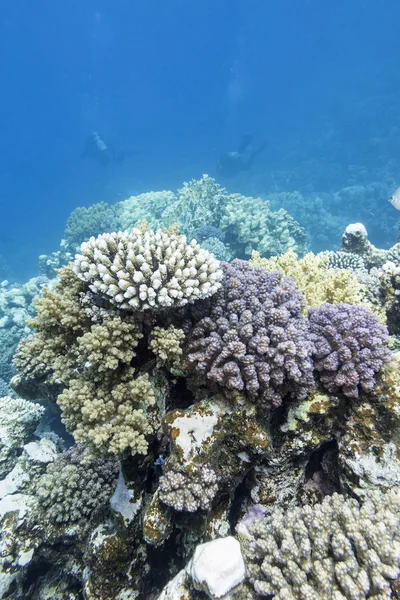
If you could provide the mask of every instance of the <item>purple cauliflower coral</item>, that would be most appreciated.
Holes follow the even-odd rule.
[[[311,338],[315,346],[313,357],[315,369],[319,374],[320,381],[330,393],[342,393],[346,396],[354,398],[358,397],[360,391],[371,392],[375,384],[375,376],[386,362],[390,361],[391,353],[388,348],[389,336],[386,328],[380,325],[373,313],[367,308],[345,304],[331,304],[327,303],[317,308],[310,308],[309,313],[309,322]]]
[[[236,391],[243,392],[250,400],[270,403],[275,406],[280,405],[284,396],[291,395],[304,396],[313,383],[312,344],[309,339],[307,320],[302,316],[303,296],[297,291],[291,278],[284,279],[281,273],[269,273],[261,268],[252,268],[247,261],[234,260],[232,264],[222,263],[224,278],[220,290],[204,304],[204,308],[187,340],[185,352],[187,366],[201,384],[215,384],[219,390],[230,396]]]

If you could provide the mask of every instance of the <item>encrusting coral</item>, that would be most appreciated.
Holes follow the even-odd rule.
[[[76,256],[73,269],[79,279],[87,283],[93,292],[104,296],[112,303],[120,308],[139,310],[158,310],[173,306],[178,307],[212,295],[219,288],[222,275],[218,261],[194,241],[188,246],[185,236],[159,230],[155,233],[146,229],[133,229],[130,233],[124,232],[101,235],[82,244],[81,253]]]
[[[334,394],[340,392],[349,397],[358,397],[360,391],[371,392],[375,384],[375,376],[381,369],[385,363],[390,361],[391,353],[388,348],[389,336],[386,328],[379,324],[372,312],[362,306],[353,306],[345,303],[335,304],[327,303],[318,308],[311,308],[309,312],[309,319],[311,338],[314,344],[313,358],[315,368],[323,385],[329,392]]]
[[[224,278],[222,287],[210,300],[201,318],[197,320],[184,349],[188,369],[203,385],[214,384],[225,393],[243,392],[250,399],[279,405],[285,395],[292,393],[302,397],[313,383],[311,354],[312,346],[307,334],[307,321],[302,317],[303,297],[296,289],[291,279],[283,279],[281,272],[267,273],[264,269],[251,267],[247,262],[235,260],[231,265],[223,263]]]
[[[360,505],[355,499],[347,499],[337,494],[325,498],[320,505],[291,508],[286,511],[277,509],[263,519],[256,520],[249,526],[238,526],[238,532],[244,553],[248,577],[257,594],[280,600],[316,600],[373,599],[380,600],[391,597],[390,584],[400,573],[400,494],[398,488],[384,494],[373,493]]]

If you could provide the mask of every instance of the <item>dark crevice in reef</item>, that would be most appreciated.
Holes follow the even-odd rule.
[[[83,600],[82,587],[81,583],[76,579],[71,576],[65,576],[61,569],[55,567],[50,563],[44,560],[38,562],[34,561],[28,566],[27,575],[22,587],[18,592],[18,596],[14,596],[17,592],[16,588],[10,589],[10,595],[5,597],[10,599],[16,597],[26,600],[35,600],[42,597],[41,592],[41,588],[43,584],[46,586],[45,579],[52,581],[56,587],[60,582],[62,587],[66,587],[63,592],[65,597],[70,597],[70,594],[74,594],[74,598],[78,600]]]
[[[335,492],[341,492],[341,487],[339,478],[338,451],[338,445],[335,439],[325,442],[310,455],[305,471],[304,487],[319,494],[323,497],[327,495],[331,495]]]
[[[231,533],[234,534],[236,525],[246,513],[249,495],[251,490],[256,483],[253,469],[251,469],[243,478],[241,482],[237,486],[234,492],[234,496],[230,507],[228,520],[231,526]]]
[[[142,588],[138,600],[149,600],[158,598],[160,592],[168,582],[171,579],[186,565],[187,561],[184,557],[179,558],[179,545],[181,532],[176,529],[170,538],[159,548],[147,546],[147,562],[151,567],[148,573],[144,573],[142,581]]]
[[[170,391],[167,403],[166,411],[173,409],[187,409],[196,402],[195,398],[192,392],[188,389],[187,384],[187,380],[183,377],[177,377],[175,384],[172,387]]]

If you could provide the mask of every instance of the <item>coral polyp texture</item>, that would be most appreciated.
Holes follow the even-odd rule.
[[[324,387],[331,393],[341,392],[346,396],[356,398],[361,391],[368,393],[373,390],[375,383],[375,377],[386,362],[390,361],[391,353],[388,348],[389,336],[386,328],[381,326],[371,311],[363,307],[343,303],[334,305],[327,303],[318,308],[311,308],[309,312],[309,319],[311,338],[315,346],[314,355],[314,366]]]
[[[154,310],[181,306],[209,296],[216,292],[220,285],[222,274],[217,260],[194,241],[187,245],[186,237],[165,231],[153,231],[135,228],[130,232],[122,232],[100,235],[81,245],[81,253],[76,256],[73,269],[79,279],[87,283],[93,292],[104,296],[113,304],[120,308],[134,310]]]
[[[355,499],[347,499],[337,494],[327,498],[320,504],[289,509],[285,512],[277,508],[270,516],[255,522],[249,529],[238,527],[247,566],[247,576],[258,595],[276,600],[361,600],[366,598],[380,600],[392,597],[390,583],[400,574],[400,494],[397,488],[384,495],[375,492],[361,506]]]
[[[204,467],[200,468],[193,465],[188,469],[180,468],[171,469],[160,478],[159,497],[162,502],[178,511],[194,512],[199,509],[205,510],[209,509],[212,501],[218,489],[218,481],[217,474],[210,467]]]
[[[278,406],[286,394],[304,395],[313,383],[312,345],[308,338],[307,322],[302,315],[304,300],[291,279],[284,279],[281,273],[268,273],[261,268],[252,268],[247,262],[236,260],[231,265],[223,263],[224,278],[222,287],[210,301],[209,305],[191,333],[186,348],[186,356],[189,369],[204,384],[216,384],[219,389],[227,393],[241,392],[254,401],[258,400]]]
[[[85,462],[82,448],[76,446],[63,453],[53,462],[48,465],[46,470],[37,483],[37,494],[40,506],[49,520],[56,523],[72,523],[82,520],[88,520],[95,509],[109,500],[117,484],[119,470],[117,461],[108,461],[97,459]]]

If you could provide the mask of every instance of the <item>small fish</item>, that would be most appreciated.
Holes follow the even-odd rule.
[[[397,188],[389,199],[389,202],[398,210],[400,210],[400,187],[398,188]]]

